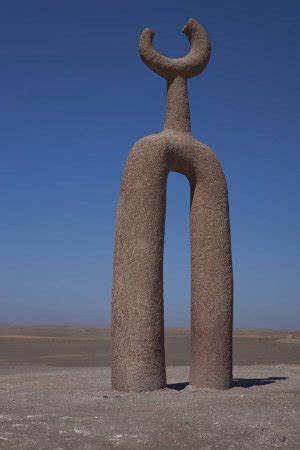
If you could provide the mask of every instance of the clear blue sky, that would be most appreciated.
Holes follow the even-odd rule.
[[[227,176],[230,199],[235,289],[235,328],[299,328],[300,310],[299,302],[300,160],[299,151],[300,1],[214,0],[154,0],[147,2],[136,0],[44,0],[1,1],[0,14],[1,161],[0,166],[1,218],[0,229],[1,263],[0,271],[1,323],[48,324],[95,324],[106,325],[110,324],[111,272],[115,213],[123,167],[130,148],[137,138],[161,130],[165,109],[165,82],[140,62],[137,46],[139,35],[144,27],[156,30],[155,45],[164,54],[174,57],[184,55],[189,44],[180,31],[188,18],[193,17],[208,29],[212,45],[212,57],[205,73],[189,81],[189,88],[193,135],[216,151]],[[190,281],[188,221],[189,186],[181,175],[171,174],[169,178],[165,257],[165,313],[167,326],[189,326]]]

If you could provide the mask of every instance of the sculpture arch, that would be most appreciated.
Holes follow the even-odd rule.
[[[189,107],[187,89],[187,78],[199,74],[209,62],[210,46],[206,32],[195,20],[190,19],[182,31],[189,37],[191,48],[189,54],[185,58],[169,59],[159,54],[152,46],[153,31],[145,29],[140,38],[140,53],[143,60],[150,68],[167,80],[167,113],[163,131],[143,138],[134,145],[126,162],[121,189],[116,220],[113,278],[112,324],[112,388],[125,391],[143,391],[164,388],[166,383],[164,344],[163,288],[163,258],[167,176],[170,171],[178,172],[186,176],[190,184],[191,199],[190,212],[191,268],[191,352],[190,385],[201,388],[225,389],[230,387],[232,382],[232,269],[227,185],[222,169],[214,153],[191,135]]]

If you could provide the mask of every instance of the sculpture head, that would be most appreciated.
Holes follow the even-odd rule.
[[[189,52],[185,57],[172,59],[164,56],[154,49],[152,45],[153,38],[155,34],[151,29],[147,28],[141,33],[139,44],[140,55],[143,61],[148,67],[159,75],[168,80],[172,79],[178,76],[187,79],[195,76],[201,73],[209,62],[211,49],[209,39],[207,34],[203,27],[198,22],[193,19],[190,19],[181,31],[188,37],[190,44],[190,48]]]

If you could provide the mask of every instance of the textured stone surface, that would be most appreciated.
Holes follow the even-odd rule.
[[[127,391],[144,391],[162,388],[166,386],[164,343],[163,293],[163,257],[167,175],[171,171],[178,172],[186,176],[189,181],[191,189],[190,227],[191,243],[191,274],[192,290],[191,313],[191,362],[190,381],[193,386],[217,389],[230,388],[232,381],[232,274],[229,217],[226,181],[218,160],[212,151],[193,137],[190,132],[190,118],[186,79],[201,72],[209,61],[210,47],[208,38],[202,27],[191,19],[184,28],[184,32],[189,38],[192,47],[186,58],[174,59],[165,58],[152,48],[153,31],[145,29],[140,38],[140,52],[143,60],[152,70],[167,79],[167,111],[164,130],[160,133],[145,137],[136,143],[129,155],[124,172],[117,214],[115,240],[113,279],[112,328],[112,385],[115,389]]]

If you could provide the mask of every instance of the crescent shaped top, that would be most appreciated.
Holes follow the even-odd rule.
[[[153,38],[155,34],[151,29],[147,28],[141,33],[139,44],[139,49],[141,58],[148,67],[161,76],[167,79],[171,79],[177,76],[180,76],[184,78],[189,78],[197,75],[203,71],[208,63],[210,58],[211,50],[210,42],[207,34],[204,28],[194,19],[190,19],[181,31],[188,37],[190,44],[190,48],[189,52],[185,57],[172,59],[164,56],[154,49],[152,45]]]

